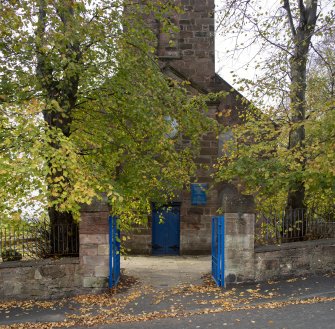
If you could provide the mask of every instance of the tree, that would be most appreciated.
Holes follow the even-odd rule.
[[[133,222],[145,220],[152,201],[166,202],[173,197],[175,191],[187,183],[195,168],[192,160],[199,138],[211,123],[205,116],[206,98],[188,97],[185,86],[164,76],[160,71],[155,54],[155,36],[145,23],[145,17],[150,15],[159,20],[167,31],[174,28],[166,18],[168,12],[180,9],[168,2],[148,2],[140,5],[135,1],[102,1],[97,2],[73,0],[59,1],[38,0],[34,1],[6,1],[1,3],[0,58],[0,72],[1,150],[3,155],[0,164],[2,186],[9,186],[1,192],[0,199],[6,200],[2,214],[9,216],[13,207],[23,209],[30,201],[28,197],[32,192],[35,200],[46,206],[50,220],[55,223],[71,222],[79,217],[80,203],[89,203],[104,192],[108,195],[114,214],[121,216],[125,227]],[[173,128],[170,120],[178,124],[178,135],[174,138],[168,137]],[[191,139],[191,147],[179,143],[181,134]],[[22,200],[21,206],[16,203],[18,199]]]
[[[310,67],[307,78],[307,91],[306,95],[307,101],[307,110],[309,125],[309,148],[314,149],[312,156],[309,157],[310,167],[309,165],[310,175],[307,184],[314,195],[312,207],[317,208],[317,204],[323,208],[323,212],[327,212],[334,217],[334,203],[335,195],[334,176],[335,154],[334,150],[335,128],[335,96],[334,92],[335,52],[333,46],[334,35],[327,33],[316,46],[316,54],[312,57]]]
[[[218,179],[237,180],[249,193],[254,193],[259,202],[264,207],[270,204],[274,207],[286,207],[287,210],[305,208],[311,204],[315,192],[329,201],[328,206],[334,202],[334,174],[331,168],[332,160],[328,163],[317,176],[313,175],[316,163],[323,157],[322,125],[327,123],[332,135],[334,131],[333,121],[323,121],[332,118],[334,99],[330,94],[328,101],[311,110],[312,93],[309,88],[308,69],[313,51],[318,54],[313,42],[321,39],[334,28],[334,13],[330,2],[325,6],[320,0],[275,1],[263,4],[264,8],[256,1],[231,0],[226,2],[219,14],[219,31],[233,34],[237,40],[234,54],[247,50],[252,43],[259,46],[257,54],[258,60],[254,67],[263,72],[253,81],[249,79],[240,79],[241,91],[250,92],[254,106],[244,113],[243,124],[232,127],[234,139],[227,142],[225,147],[231,151],[226,152],[220,163]],[[326,157],[334,159],[334,149],[328,148]],[[305,96],[309,89],[309,97]],[[320,175],[325,178],[320,181]]]

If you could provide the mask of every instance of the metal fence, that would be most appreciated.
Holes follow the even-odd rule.
[[[319,215],[314,211],[303,209],[293,209],[280,212],[261,213],[257,215],[255,231],[256,244],[276,244],[306,240],[314,240],[326,238],[335,238],[335,219],[332,214],[326,215]]]
[[[15,222],[7,222],[5,223],[0,221],[0,261],[11,261],[25,259],[38,259],[59,256],[78,256],[79,252],[79,232],[77,224],[51,224],[47,221]]]

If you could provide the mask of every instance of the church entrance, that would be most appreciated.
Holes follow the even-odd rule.
[[[174,203],[170,205],[158,208],[154,207],[152,215],[152,255],[179,255],[180,249],[180,203]]]

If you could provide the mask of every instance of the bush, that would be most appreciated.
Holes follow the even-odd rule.
[[[22,254],[15,250],[11,249],[7,249],[1,253],[1,256],[4,262],[9,261],[17,261],[22,259]]]

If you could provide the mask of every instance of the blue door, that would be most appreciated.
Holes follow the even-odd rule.
[[[152,255],[179,255],[180,245],[180,204],[173,204],[170,206],[166,206],[159,208],[154,207],[153,211],[152,222]]]

